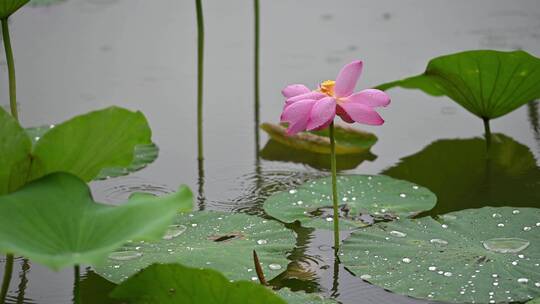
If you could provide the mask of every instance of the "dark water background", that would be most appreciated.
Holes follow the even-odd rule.
[[[32,126],[61,122],[77,114],[112,105],[142,110],[151,124],[154,140],[161,148],[159,159],[147,169],[128,177],[92,183],[95,200],[114,203],[121,201],[134,191],[169,192],[183,182],[199,193],[199,203],[207,209],[259,213],[265,196],[327,172],[288,162],[267,161],[256,157],[253,76],[253,2],[248,0],[204,1],[206,28],[204,130],[205,161],[200,167],[197,161],[196,136],[196,26],[194,0],[66,0],[58,4],[44,7],[26,7],[13,16],[11,26],[16,65],[22,124]],[[425,0],[385,1],[261,0],[261,59],[260,63],[261,121],[277,122],[283,102],[279,91],[285,84],[299,82],[314,86],[320,81],[333,78],[342,65],[357,58],[365,61],[364,73],[359,84],[363,88],[422,72],[429,58],[462,50],[483,48],[505,50],[523,49],[540,56],[540,3],[536,0],[509,1],[503,0]],[[376,134],[380,139],[371,151],[378,157],[346,172],[378,174],[399,163],[402,158],[418,153],[438,140],[452,140],[457,153],[466,157],[469,147],[463,140],[483,136],[482,121],[446,98],[433,98],[416,91],[398,89],[390,91],[393,103],[381,112],[387,123],[381,127],[360,127]],[[355,278],[339,265],[333,265],[330,231],[302,234],[301,252],[317,257],[319,264],[302,261],[318,275],[310,284],[285,279],[278,283],[311,291],[319,289],[345,303],[412,303],[417,301],[389,293]],[[512,197],[522,184],[530,191],[522,195],[523,199],[539,197],[540,181],[537,174],[540,139],[538,104],[532,103],[492,122],[492,130],[510,137],[523,150],[521,155],[534,155],[533,168],[509,177],[502,187],[499,195]],[[8,303],[69,303],[72,297],[73,275],[71,268],[57,273],[19,258],[16,262]],[[440,198],[439,212],[461,209],[452,193],[453,185],[451,181],[440,189],[433,189]],[[0,104],[7,105],[7,66],[0,60]],[[105,283],[90,272],[87,286],[96,294]],[[442,164],[420,157],[419,172],[428,172]],[[525,203],[510,199],[510,205],[538,205],[538,199]],[[465,177],[471,169],[457,162],[456,167]],[[260,149],[265,146],[268,137],[261,132]],[[449,153],[439,146],[433,153]],[[200,168],[204,169],[204,179],[199,179]],[[3,272],[3,260],[0,260],[0,276]]]

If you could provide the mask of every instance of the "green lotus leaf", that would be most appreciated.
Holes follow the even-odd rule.
[[[329,130],[325,129],[320,131],[304,132],[291,136],[286,135],[286,127],[282,125],[263,123],[260,127],[274,140],[282,144],[296,149],[308,151],[321,154],[330,154],[330,147]],[[335,129],[336,151],[336,155],[355,154],[367,152],[376,142],[377,138],[374,134],[362,131],[349,127],[336,125]]]
[[[0,19],[8,18],[8,17],[20,8],[29,2],[29,0],[0,0]]]
[[[343,243],[341,260],[351,272],[363,279],[393,292],[414,297],[453,303],[496,303],[523,302],[540,295],[540,209],[531,208],[485,207],[481,209],[470,209],[443,215],[438,220],[428,217],[417,219],[403,219],[392,222],[380,223],[352,233]]]
[[[27,173],[30,166],[30,159],[31,143],[29,139],[22,128],[11,115],[8,114],[4,109],[0,107],[0,191],[0,195],[14,191],[23,185],[26,181]]]
[[[479,208],[487,205],[494,206],[536,207],[540,201],[540,170],[537,165],[536,160],[529,148],[502,134],[493,134],[489,153],[486,155],[486,142],[483,138],[460,139],[448,139],[436,141],[417,153],[403,158],[397,165],[381,173],[395,178],[402,179],[427,187],[438,196],[438,204],[429,213],[435,215],[470,208]]]
[[[355,175],[338,176],[338,196],[341,200],[340,211],[340,229],[347,230],[365,226],[370,224],[374,221],[392,219],[404,216],[413,216],[423,211],[429,210],[435,206],[437,200],[435,195],[426,188],[404,181],[395,179],[385,176]],[[264,209],[267,214],[281,221],[288,223],[300,221],[302,226],[333,230],[332,213],[331,178],[327,177],[308,182],[296,189],[278,193],[268,198],[264,204]]]
[[[532,300],[528,302],[526,303],[528,304],[540,304],[540,298],[537,298]]]
[[[196,304],[200,303],[211,304],[249,304],[254,302],[264,304],[285,304],[286,302],[281,299],[270,290],[259,284],[245,281],[231,282],[224,276],[215,270],[190,268],[177,264],[154,264],[136,274],[117,287],[112,293],[113,297],[129,301],[130,303],[151,304]]]
[[[56,270],[68,266],[80,264],[98,265],[106,260],[109,253],[120,247],[129,240],[149,240],[161,237],[172,221],[177,211],[186,211],[192,208],[192,193],[186,186],[180,187],[178,192],[164,197],[135,196],[122,206],[115,207],[94,202],[89,189],[85,182],[70,174],[64,173],[54,173],[26,185],[17,191],[0,197],[0,252],[22,255]]]
[[[272,278],[286,269],[288,261],[285,255],[295,247],[295,237],[293,232],[277,222],[250,215],[208,211],[202,211],[189,214],[181,214],[177,216],[161,241],[155,242],[136,243],[126,244],[123,249],[112,254],[106,265],[96,268],[96,272],[111,281],[117,283],[154,263],[181,263],[190,267],[209,268],[219,271],[232,280],[256,280],[252,255],[252,251],[256,250],[265,274],[268,279]],[[116,256],[130,255],[134,253],[133,258],[116,258]]]
[[[411,89],[419,89],[433,96],[447,96],[478,117],[489,119],[500,117],[531,101],[540,97],[540,59],[522,51],[505,52],[489,50],[476,50],[463,52],[434,58],[429,62],[425,72],[420,75],[384,84],[378,86],[379,89],[385,90],[395,87],[401,87]]]
[[[305,150],[297,149],[293,147],[285,145],[272,139],[270,139],[261,151],[259,155],[266,160],[291,162],[305,164],[317,169],[331,169],[330,157],[328,154],[324,154],[312,152]],[[365,160],[374,161],[377,157],[369,151],[359,153],[353,154],[344,154],[336,156],[337,162],[337,170],[349,170],[357,167]]]
[[[71,173],[78,176],[85,181],[89,181],[95,178],[103,168],[120,167],[127,167],[132,163],[134,156],[134,150],[137,145],[151,144],[151,131],[143,114],[116,107],[112,107],[78,116],[56,126],[45,133],[35,144],[33,150],[33,160],[29,179],[36,179],[49,173],[61,171]]]
[[[338,302],[333,299],[326,298],[319,294],[311,293],[307,293],[300,291],[294,292],[287,288],[283,288],[276,292],[276,293],[289,304],[337,304]]]
[[[101,180],[116,177],[127,175],[141,170],[156,160],[159,154],[159,147],[155,143],[149,144],[135,145],[133,159],[130,165],[126,167],[106,168],[101,169],[100,173],[93,180]],[[47,132],[57,126],[54,125],[45,126],[26,128],[25,130],[30,137],[34,146]]]

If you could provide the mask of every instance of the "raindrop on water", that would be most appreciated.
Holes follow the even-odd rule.
[[[495,252],[500,253],[517,253],[523,250],[529,246],[530,242],[526,240],[517,238],[493,238],[495,239],[490,239],[482,242],[485,249]]]

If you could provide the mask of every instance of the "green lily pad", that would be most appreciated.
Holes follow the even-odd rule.
[[[108,254],[129,240],[145,240],[159,238],[171,223],[175,214],[179,211],[186,211],[192,209],[192,193],[187,187],[182,186],[177,193],[161,197],[150,197],[146,195],[135,195],[126,203],[119,207],[100,204],[93,201],[88,186],[77,177],[66,173],[54,173],[26,185],[19,190],[8,195],[0,196],[0,252],[22,255],[56,270],[68,266],[79,264],[98,265],[107,259]]]
[[[500,117],[531,101],[540,97],[540,72],[540,59],[522,51],[505,52],[488,50],[476,50],[463,52],[434,58],[429,62],[425,72],[420,75],[380,85],[379,89],[386,90],[397,86],[412,89],[419,89],[433,96],[447,96],[478,117],[489,119]]]
[[[528,302],[526,303],[528,304],[540,304],[540,298],[537,298],[532,300]]]
[[[317,169],[331,169],[331,160],[329,155],[297,149],[283,144],[272,139],[270,139],[261,151],[259,155],[266,160],[291,162],[304,164]],[[369,151],[365,151],[365,152],[353,154],[344,154],[336,156],[337,162],[337,170],[348,170],[356,168],[364,161],[373,161],[378,157]]]
[[[338,302],[333,299],[326,298],[320,294],[310,293],[306,293],[302,291],[298,291],[294,292],[287,288],[283,288],[276,292],[276,293],[289,304],[337,304]]]
[[[260,127],[274,140],[280,143],[293,148],[321,154],[330,154],[330,147],[329,130],[325,129],[320,131],[304,132],[291,136],[286,135],[286,127],[282,125],[263,123]],[[336,151],[336,155],[355,154],[367,152],[376,142],[377,138],[374,134],[362,131],[349,127],[336,125],[335,129]]]
[[[366,226],[379,219],[385,220],[405,216],[413,216],[423,211],[429,210],[436,205],[436,196],[426,188],[404,181],[395,179],[385,176],[355,175],[338,176],[338,195],[341,201],[340,210],[340,229],[346,230]],[[276,194],[267,199],[264,205],[264,209],[268,215],[287,223],[300,221],[302,226],[333,230],[332,214],[331,177],[310,181],[298,188]]]
[[[406,219],[378,224],[355,232],[343,243],[341,260],[350,271],[367,281],[396,293],[438,301],[457,303],[496,303],[521,302],[540,296],[540,209],[503,207],[499,208],[486,207],[481,209],[470,209],[443,215],[438,221],[430,217],[426,217],[414,220]]]
[[[469,208],[479,208],[487,205],[496,206],[537,207],[540,200],[540,171],[535,158],[529,148],[502,134],[493,134],[489,154],[486,153],[486,143],[484,138],[458,139],[448,139],[436,141],[417,153],[403,158],[397,165],[381,173],[395,178],[402,179],[427,187],[437,195],[438,203],[429,213],[433,215],[451,212]]]
[[[8,17],[20,8],[29,2],[29,0],[4,0],[0,1],[0,19],[8,18]]]
[[[154,264],[125,281],[112,292],[113,297],[129,301],[130,303],[151,304],[196,304],[200,303],[211,304],[250,304],[254,302],[264,304],[285,304],[285,302],[267,288],[259,284],[245,281],[231,282],[216,270],[190,268],[177,264]]]
[[[102,180],[115,177],[124,176],[141,170],[156,160],[159,154],[159,147],[153,143],[151,144],[147,144],[137,145],[134,147],[132,163],[128,167],[103,168],[93,180]],[[31,138],[33,146],[50,130],[56,127],[55,125],[45,126],[28,128],[24,129]]]
[[[0,107],[0,191],[0,195],[12,192],[16,190],[26,182],[26,178],[30,165],[30,156],[31,144],[30,140],[26,135],[23,128],[19,125],[13,117],[7,113],[4,109]]]
[[[295,237],[293,232],[277,222],[263,219],[256,216],[209,211],[201,211],[188,214],[181,214],[177,216],[162,240],[158,242],[127,244],[118,254],[125,252],[138,254],[137,258],[125,259],[111,258],[105,266],[96,268],[96,272],[113,282],[118,283],[144,268],[155,263],[181,263],[190,267],[209,268],[219,271],[232,280],[257,280],[253,264],[252,251],[256,250],[265,274],[269,280],[286,269],[288,262],[285,255],[295,247]]]

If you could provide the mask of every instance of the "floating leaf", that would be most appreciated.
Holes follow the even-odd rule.
[[[0,19],[8,18],[8,17],[16,11],[30,1],[28,0],[1,0],[0,3]]]
[[[132,162],[128,167],[102,168],[99,174],[94,180],[101,180],[125,175],[144,169],[149,164],[153,162],[157,159],[159,152],[159,148],[154,143],[150,144],[136,145],[133,152],[134,153]],[[45,126],[27,128],[25,130],[32,140],[33,146],[50,130],[56,127],[55,125],[51,125]]]
[[[366,226],[376,220],[394,219],[399,216],[412,216],[432,208],[436,203],[436,196],[427,189],[405,181],[395,179],[385,176],[352,175],[338,177],[338,195],[341,201],[340,210],[340,228],[346,230]],[[264,205],[264,209],[267,214],[287,223],[299,220],[304,227],[309,227],[333,230],[331,181],[329,177],[308,182],[298,188],[276,194],[267,199]]]
[[[0,191],[0,195],[8,193],[16,190],[26,182],[27,173],[30,166],[30,156],[31,144],[30,140],[26,135],[24,131],[12,116],[7,113],[4,109],[0,107]]]
[[[437,96],[445,95],[452,99],[472,113],[479,117],[489,119],[500,117],[529,102],[540,97],[540,59],[522,51],[504,52],[488,50],[479,50],[475,51],[468,51],[434,58],[429,62],[425,72],[420,75],[380,85],[379,89],[386,90],[397,86],[412,89],[419,89],[430,95]]]
[[[307,293],[300,291],[294,292],[287,288],[283,288],[276,292],[280,297],[284,299],[288,304],[335,304],[339,303],[332,299],[326,298],[319,294],[311,293]]]
[[[263,123],[260,127],[269,134],[272,139],[285,145],[294,148],[322,154],[330,154],[330,142],[328,130],[315,131],[311,132],[303,132],[293,136],[286,135],[286,129],[284,126],[267,123]],[[336,155],[353,154],[366,152],[376,143],[377,138],[374,134],[362,131],[349,127],[336,125],[335,129],[336,151]]]
[[[143,144],[150,144],[151,131],[143,114],[116,107],[112,107],[78,116],[56,126],[45,133],[34,146],[33,153],[33,160],[31,168],[31,179],[35,179],[47,174],[60,171],[75,174],[85,181],[89,181],[96,177],[103,168],[128,166],[133,160],[133,153],[135,146]]]
[[[179,214],[161,241],[149,243],[134,243],[126,245],[118,254],[124,252],[141,254],[138,258],[124,260],[112,257],[106,265],[95,270],[107,279],[117,283],[152,264],[157,263],[181,263],[191,267],[208,268],[218,270],[230,279],[235,280],[257,280],[253,266],[252,251],[256,250],[267,278],[272,278],[286,269],[288,262],[285,254],[295,246],[295,238],[292,231],[274,221],[265,220],[259,217],[242,214],[206,211],[202,211],[189,214]]]
[[[135,196],[122,206],[116,207],[95,203],[92,199],[88,186],[81,179],[66,173],[55,173],[30,183],[12,194],[0,196],[0,252],[21,255],[55,269],[78,264],[88,264],[93,265],[102,263],[110,252],[120,247],[128,240],[153,239],[162,236],[178,210],[187,210],[192,208],[192,193],[186,186],[181,186],[178,192],[164,197]]]
[[[272,161],[284,161],[305,164],[317,169],[330,169],[331,165],[329,155],[302,150],[282,144],[272,139],[271,138],[260,152],[261,158]],[[349,170],[358,167],[363,161],[367,160],[372,161],[376,159],[375,155],[368,151],[366,151],[361,153],[337,155],[337,170]]]
[[[443,302],[462,303],[496,303],[521,302],[540,296],[540,209],[503,207],[499,208],[486,207],[481,209],[470,209],[443,215],[438,221],[430,217],[426,217],[414,220],[404,219],[392,222],[382,223],[354,232],[343,244],[341,260],[348,269],[361,278],[396,293]]]
[[[250,304],[254,302],[264,304],[285,304],[286,302],[281,299],[270,290],[259,284],[245,281],[231,282],[216,270],[190,268],[176,264],[168,264],[162,265],[154,264],[128,279],[113,291],[112,296],[116,298],[127,300],[131,303],[150,304],[196,304],[200,303],[211,304]]]
[[[429,213],[435,215],[470,208],[477,208],[487,206],[500,206],[507,205],[523,207],[535,207],[540,200],[540,172],[535,159],[529,148],[502,134],[493,134],[489,155],[486,152],[486,142],[482,138],[442,140],[434,142],[416,154],[404,158],[395,166],[382,172],[382,174],[409,181],[427,187],[437,195],[439,204]]]

